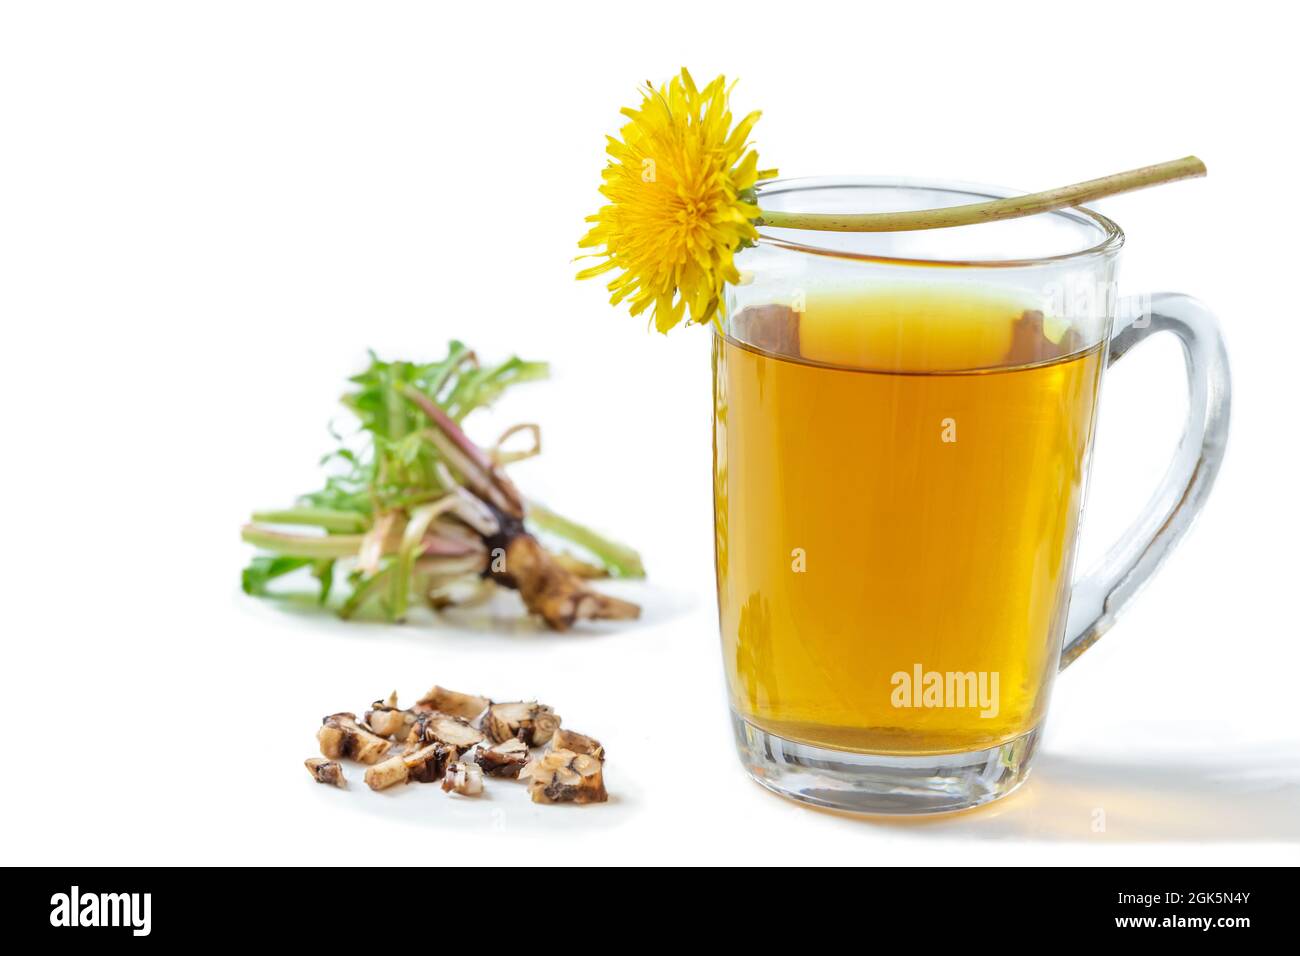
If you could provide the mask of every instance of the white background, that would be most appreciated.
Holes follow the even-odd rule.
[[[1296,216],[1293,31],[1271,20],[1276,4],[1042,4],[344,4],[313,2],[6,4],[0,14],[0,326],[3,330],[3,695],[8,721],[0,854],[9,863],[463,863],[511,859],[627,863],[1113,863],[1293,861],[1300,855],[1300,738],[1296,610]],[[741,78],[734,107],[765,110],[754,137],[763,162],[787,174],[906,174],[1043,188],[1197,152],[1210,177],[1098,204],[1128,231],[1121,287],[1190,291],[1220,313],[1236,377],[1230,454],[1204,518],[1118,626],[1057,685],[1045,748],[1029,785],[1005,802],[970,814],[919,822],[862,821],[804,809],[767,794],[744,777],[729,741],[712,590],[708,333],[694,328],[661,338],[571,277],[582,218],[594,209],[604,139],[644,79],[663,80],[684,63],[702,80],[720,71]],[[485,441],[512,420],[542,421],[546,451],[515,474],[529,493],[639,546],[652,578],[620,591],[647,604],[643,622],[558,636],[526,626],[478,626],[349,624],[242,596],[238,528],[251,508],[282,505],[314,485],[343,382],[373,347],[388,356],[434,358],[454,335],[494,360],[512,352],[553,361],[554,380],[522,389],[470,429]],[[321,714],[360,707],[396,686],[408,699],[435,682],[504,699],[537,695],[608,745],[611,804],[586,808],[534,807],[507,784],[478,804],[415,785],[391,795],[316,786],[302,768]],[[1083,553],[1094,558],[1140,508],[1173,450],[1185,404],[1177,345],[1153,340],[1113,371],[1104,396]]]

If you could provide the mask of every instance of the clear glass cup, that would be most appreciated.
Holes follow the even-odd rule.
[[[1227,440],[1230,386],[1226,355],[1214,316],[1193,299],[1171,293],[1117,299],[1115,267],[1124,236],[1111,220],[1083,208],[1019,219],[922,233],[832,233],[764,228],[760,242],[737,257],[742,280],[728,288],[725,315],[713,336],[715,533],[720,627],[737,744],[746,770],[762,785],[794,799],[840,810],[882,813],[944,812],[975,806],[1007,794],[1026,779],[1056,674],[1094,642],[1185,532],[1213,484]],[[1185,348],[1189,383],[1189,420],[1174,461],[1142,516],[1089,574],[1075,577],[1074,557],[1102,373],[1138,342],[1159,331],[1173,332]],[[856,178],[775,181],[761,188],[762,207],[805,212],[870,212],[958,205],[1015,193],[983,186]]]

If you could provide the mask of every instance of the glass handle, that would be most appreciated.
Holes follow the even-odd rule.
[[[1125,318],[1116,325],[1110,341],[1109,364],[1117,363],[1135,345],[1158,331],[1174,332],[1183,346],[1187,366],[1189,393],[1188,419],[1174,459],[1143,512],[1105,556],[1100,565],[1074,584],[1060,665],[1062,671],[1106,632],[1124,607],[1183,536],[1204,505],[1224,456],[1230,417],[1230,379],[1228,359],[1216,318],[1203,304],[1185,295],[1161,293],[1151,296],[1148,304],[1131,297],[1122,301],[1117,314]]]

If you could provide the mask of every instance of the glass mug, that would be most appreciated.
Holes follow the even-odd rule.
[[[927,813],[971,808],[1007,794],[1026,778],[1043,723],[1054,675],[1094,643],[1191,524],[1213,484],[1226,445],[1230,390],[1227,359],[1216,321],[1202,305],[1179,294],[1116,299],[1116,265],[1124,234],[1108,218],[1079,207],[1015,220],[920,232],[844,233],[765,229],[759,242],[736,257],[741,280],[728,288],[725,314],[713,336],[715,549],[721,638],[738,750],[750,776],[772,791],[826,808],[873,813]],[[1185,349],[1190,386],[1189,419],[1174,462],[1142,515],[1090,574],[1075,579],[1073,566],[1102,372],[1147,336],[1172,331]],[[763,208],[834,213],[933,208],[1015,194],[984,186],[842,178],[775,181],[760,190]]]

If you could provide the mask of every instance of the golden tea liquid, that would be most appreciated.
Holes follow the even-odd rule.
[[[714,336],[716,553],[721,627],[732,705],[745,720],[780,736],[840,749],[893,754],[942,753],[990,747],[1032,730],[1044,714],[1067,609],[1077,523],[1104,348],[1082,346],[1074,334],[1004,295],[943,287],[901,287],[877,292],[812,296],[797,314],[782,305],[751,308],[733,318],[729,336]]]

